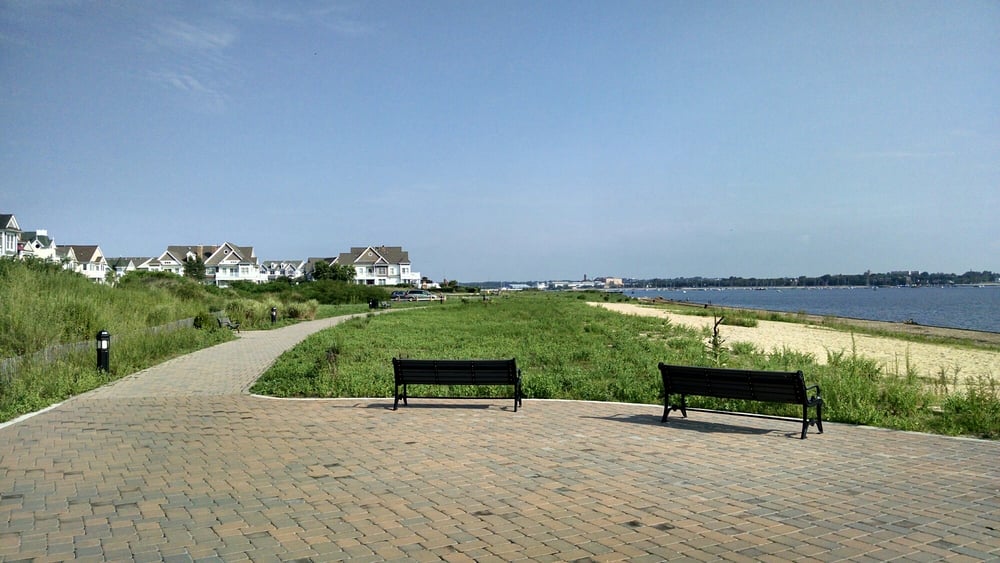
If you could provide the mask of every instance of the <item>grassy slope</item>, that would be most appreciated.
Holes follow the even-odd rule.
[[[812,357],[787,350],[767,353],[746,349],[714,351],[704,345],[704,335],[659,319],[619,315],[585,305],[576,294],[528,294],[486,302],[435,305],[419,310],[362,319],[319,333],[280,358],[255,386],[253,392],[282,396],[339,397],[391,397],[392,389],[391,358],[395,356],[421,358],[489,358],[516,357],[524,375],[524,388],[528,398],[557,398],[662,404],[662,387],[656,367],[658,362],[781,370],[803,370],[809,383],[820,383],[826,403],[825,419],[844,422],[922,431],[1000,437],[1000,401],[995,383],[964,394],[938,398],[914,377],[883,374],[877,363],[862,357],[840,356],[829,365],[818,366]],[[701,398],[691,399],[692,406],[796,416],[800,413],[796,407]],[[447,389],[431,388],[419,390],[423,394],[483,396],[507,391],[487,388]]]

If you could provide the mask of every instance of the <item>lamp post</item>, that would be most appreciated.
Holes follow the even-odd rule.
[[[109,362],[110,334],[105,330],[100,330],[96,336],[97,358],[97,367],[98,371],[109,372]]]

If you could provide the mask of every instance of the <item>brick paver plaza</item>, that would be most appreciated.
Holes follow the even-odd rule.
[[[1000,560],[1000,443],[828,424],[825,433],[800,441],[796,422],[701,412],[660,425],[661,406],[527,400],[516,414],[510,401],[415,400],[394,413],[391,399],[279,400],[252,396],[245,391],[277,355],[312,332],[339,321],[331,318],[271,331],[245,332],[238,340],[172,360],[0,429],[0,558],[4,560],[218,561],[437,560],[460,561],[559,560],[736,560],[967,561]]]

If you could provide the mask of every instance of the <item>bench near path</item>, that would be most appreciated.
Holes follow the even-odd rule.
[[[328,561],[345,559],[419,561],[604,560],[930,560],[975,561],[1000,560],[1000,443],[831,424],[821,440],[799,440],[799,431],[764,419],[706,412],[660,425],[662,406],[539,400],[514,414],[508,400],[470,400],[455,404],[415,404],[393,413],[393,399],[279,400],[250,396],[244,390],[281,351],[333,321],[315,321],[271,331],[244,333],[239,340],[179,358],[0,429],[0,560],[181,561]]]

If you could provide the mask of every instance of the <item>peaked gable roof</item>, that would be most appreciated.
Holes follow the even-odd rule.
[[[54,241],[48,234],[39,235],[37,231],[21,231],[20,238],[21,242],[29,243],[36,242],[45,247],[49,247],[53,245]]]
[[[9,230],[20,231],[20,228],[13,214],[0,214],[0,229]]]
[[[352,247],[349,253],[340,253],[337,261],[341,263],[350,263],[362,265],[369,264],[409,264],[408,252],[404,251],[401,247],[391,247],[381,246],[377,247],[370,246],[366,247]]]
[[[205,260],[206,265],[215,266],[227,262],[247,263],[256,265],[257,261],[254,252],[253,247],[242,247],[226,242],[219,246],[208,259]]]
[[[150,258],[144,257],[115,257],[106,259],[109,265],[116,268],[127,268],[131,265],[133,268],[137,267]]]
[[[218,248],[218,245],[172,245],[167,247],[167,251],[172,257],[180,262],[184,262],[188,256],[200,257],[203,261],[207,261]]]
[[[61,259],[65,259],[71,262],[77,262],[76,255],[72,246],[64,246],[60,245],[56,247],[56,256]]]
[[[72,249],[74,256],[78,262],[100,262],[104,260],[103,253],[98,245],[57,245],[57,249],[62,248],[68,248]]]

